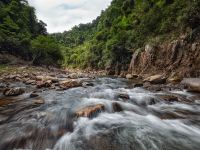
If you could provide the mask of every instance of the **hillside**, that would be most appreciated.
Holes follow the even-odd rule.
[[[42,21],[37,19],[34,8],[30,6],[26,0],[1,0],[0,3],[0,54],[11,54],[25,60],[29,61],[33,64],[37,64],[38,65],[42,64],[53,65],[57,65],[58,61],[62,58],[59,46],[52,38],[48,37],[46,28],[46,24]],[[0,60],[0,62],[4,60]]]
[[[134,0],[113,0],[110,6],[104,11],[101,14],[98,18],[91,23],[74,27],[72,30],[61,33],[53,34],[52,36],[65,47],[65,62],[66,66],[98,69],[107,69],[110,74],[119,74],[123,71],[127,71],[129,67],[132,58],[132,54],[136,52],[141,54],[145,49],[145,45],[157,46],[177,40],[179,40],[184,37],[186,41],[191,44],[198,39],[200,24],[200,0],[194,0],[189,1],[183,0]]]

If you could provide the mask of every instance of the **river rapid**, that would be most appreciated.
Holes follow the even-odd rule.
[[[45,100],[45,104],[35,107],[29,103],[36,98],[29,98],[29,92],[19,96],[6,98],[2,94],[0,100],[14,101],[6,105],[0,105],[0,150],[24,149],[41,150],[51,149],[52,150],[196,150],[200,148],[200,98],[199,94],[189,93],[185,91],[177,90],[153,92],[148,91],[141,87],[133,88],[128,80],[117,78],[102,77],[102,78],[90,79],[86,82],[93,83],[93,86],[89,86],[73,88],[64,91],[48,90],[40,91],[40,98]],[[90,117],[75,117],[74,113],[85,107],[98,105],[96,104],[101,104],[106,108],[102,111],[98,111]],[[166,101],[161,98],[162,95],[174,95],[186,101]],[[113,103],[117,103],[120,107],[121,111],[113,111]],[[15,86],[25,87],[31,91],[31,86],[27,86],[23,84],[15,83]],[[120,96],[125,93],[129,97]]]

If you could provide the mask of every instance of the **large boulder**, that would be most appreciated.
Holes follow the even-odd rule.
[[[166,83],[166,77],[165,77],[162,75],[155,75],[148,77],[145,79],[144,78],[144,82],[150,82],[152,84],[162,84]]]
[[[93,117],[100,112],[105,110],[105,106],[102,104],[96,104],[98,105],[90,106],[86,107],[79,110],[75,112],[75,116],[78,117],[91,117],[89,118]]]
[[[25,93],[25,89],[23,88],[8,88],[4,90],[3,94],[6,96],[17,96],[22,94]]]
[[[183,84],[184,84],[188,90],[188,91],[195,92],[200,92],[200,78],[184,78],[182,82],[180,83]]]

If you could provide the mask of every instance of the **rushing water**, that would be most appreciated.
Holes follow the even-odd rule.
[[[75,88],[63,91],[47,90],[40,93],[41,97],[45,100],[45,104],[38,107],[29,104],[33,99],[29,98],[29,93],[7,100],[15,102],[0,107],[0,150],[21,149],[46,150],[44,149],[65,150],[196,150],[200,148],[200,101],[199,96],[192,102],[167,102],[159,98],[159,95],[168,94],[174,94],[190,101],[193,94],[182,91],[171,91],[167,93],[157,92],[159,93],[153,93],[140,88],[131,88],[130,83],[124,79],[100,78],[99,79],[89,80],[95,85],[91,87],[83,87]],[[95,116],[91,118],[80,117],[75,119],[74,114],[77,110],[89,106],[102,103],[105,107],[105,111],[99,113]],[[112,105],[114,101],[121,105],[123,111],[114,113]],[[131,97],[127,100],[118,97],[119,93],[126,93]]]

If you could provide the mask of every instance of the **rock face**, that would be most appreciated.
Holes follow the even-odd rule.
[[[105,106],[102,104],[96,104],[98,105],[90,106],[86,107],[77,111],[75,114],[76,117],[89,117],[89,118],[93,117],[100,112],[105,110]]]
[[[164,77],[162,76],[164,75],[153,75],[155,76],[151,76],[145,79],[144,78],[144,82],[149,82],[153,84],[164,84],[166,82],[166,78]]]
[[[134,74],[138,74],[143,75],[153,73],[161,74],[159,73],[171,75],[171,73],[176,73],[177,76],[184,77],[199,77],[200,75],[200,40],[196,40],[192,42],[188,42],[186,38],[182,37],[181,36],[178,40],[170,42],[166,42],[163,44],[154,46],[152,45],[146,45],[144,49],[138,49],[133,52],[133,54],[131,62],[129,68],[129,73]]]
[[[3,94],[6,96],[17,96],[22,94],[25,93],[25,89],[21,88],[8,88],[4,90]]]
[[[200,92],[200,78],[184,78],[182,82],[180,83],[183,84],[184,84],[188,90],[188,91],[195,92]]]

